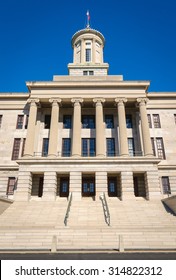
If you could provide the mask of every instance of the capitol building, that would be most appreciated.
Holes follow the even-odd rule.
[[[105,43],[105,39],[102,33],[87,26],[74,34],[71,41],[73,52],[73,62],[68,64],[68,75],[63,76],[54,75],[52,81],[38,81],[26,82],[28,93],[0,93],[0,102],[0,229],[2,238],[0,242],[0,249],[44,249],[48,250],[71,249],[118,249],[122,251],[130,249],[176,249],[176,218],[161,201],[171,199],[176,193],[176,92],[150,92],[150,82],[138,80],[132,81],[124,80],[122,75],[108,75],[109,64],[104,61],[103,51]]]

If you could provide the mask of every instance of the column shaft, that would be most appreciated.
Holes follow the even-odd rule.
[[[120,155],[123,156],[127,156],[129,155],[128,148],[127,136],[126,123],[125,108],[124,103],[128,100],[124,99],[116,99],[115,101],[118,105],[118,115],[119,131],[120,149]]]
[[[74,104],[73,122],[72,139],[72,156],[76,157],[80,157],[81,155],[81,104],[83,101],[83,99],[73,99],[71,100]]]
[[[153,156],[152,146],[150,137],[150,133],[149,128],[147,114],[146,105],[147,99],[145,98],[141,99],[137,99],[137,101],[139,104],[140,113],[141,121],[141,125],[142,133],[143,143],[144,155],[147,156]]]
[[[51,156],[57,156],[57,152],[58,134],[58,128],[59,110],[59,104],[57,104],[61,102],[61,100],[60,99],[56,100],[50,100],[50,102],[52,102],[51,122],[50,130],[49,145],[48,155]]]
[[[24,156],[32,156],[34,155],[34,151],[35,133],[35,129],[37,113],[37,105],[36,103],[40,101],[38,100],[30,100],[30,106],[29,117],[27,133],[25,147]]]
[[[92,101],[96,103],[96,137],[96,156],[105,157],[106,153],[105,148],[105,129],[103,119],[103,103],[106,101],[103,99],[98,99],[96,98]]]

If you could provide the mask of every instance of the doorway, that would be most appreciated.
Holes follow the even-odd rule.
[[[82,180],[82,196],[85,197],[90,197],[95,196],[95,177],[90,176],[88,177],[83,177]]]

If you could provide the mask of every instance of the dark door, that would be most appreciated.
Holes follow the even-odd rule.
[[[39,180],[39,184],[38,193],[38,197],[42,197],[43,193],[43,177],[40,177]]]
[[[117,178],[115,177],[112,177],[108,178],[108,196],[112,197],[116,197],[117,195]]]
[[[93,178],[83,178],[82,183],[82,196],[95,196],[95,179]]]
[[[69,178],[67,177],[63,178],[61,178],[60,181],[60,197],[68,197],[69,195]]]
[[[138,177],[134,177],[133,179],[134,185],[134,193],[137,198],[139,195],[139,188],[138,181]]]

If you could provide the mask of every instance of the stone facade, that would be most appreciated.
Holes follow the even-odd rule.
[[[176,136],[176,93],[160,93],[148,92],[149,81],[124,81],[122,76],[108,76],[108,64],[103,61],[104,38],[102,34],[92,29],[84,29],[76,33],[72,38],[73,56],[73,63],[68,64],[69,76],[54,76],[53,81],[47,82],[27,82],[29,93],[23,94],[0,94],[0,196],[14,199],[18,201],[40,200],[47,201],[66,199],[71,192],[74,200],[81,200],[87,198],[97,200],[103,192],[110,197],[117,197],[121,200],[133,200],[143,198],[147,200],[158,199],[176,193],[176,148],[175,144]],[[22,122],[19,121],[19,116],[22,116]],[[18,143],[14,146],[16,138]]]

